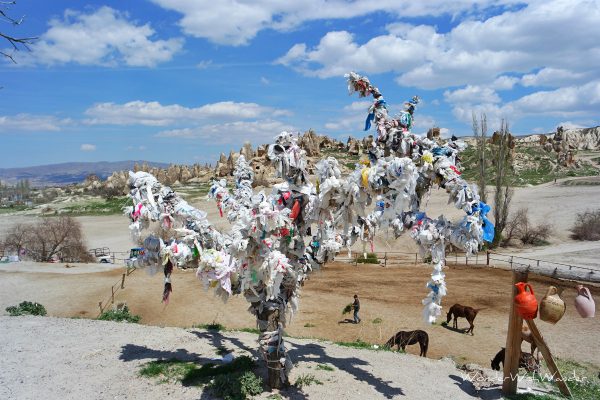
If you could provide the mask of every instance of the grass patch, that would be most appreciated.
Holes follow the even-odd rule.
[[[300,389],[304,388],[302,387],[313,385],[313,384],[322,385],[323,383],[317,379],[316,379],[314,375],[310,374],[303,374],[298,377],[295,382],[294,385]]]
[[[158,383],[175,382],[180,382],[185,386],[204,386],[219,398],[231,400],[243,400],[263,392],[263,380],[251,371],[256,367],[254,362],[249,356],[242,356],[227,364],[217,365],[210,363],[199,366],[193,362],[183,361],[175,359],[151,361],[142,366],[138,374],[144,377],[158,379]]]
[[[325,364],[318,364],[316,367],[317,370],[332,371],[336,370],[335,369],[335,368],[329,365]]]
[[[141,316],[131,314],[128,307],[125,305],[122,309],[118,310],[109,310],[102,313],[98,318],[98,320],[111,321],[120,322],[139,323],[141,319]]]
[[[9,206],[4,206],[0,207],[0,214],[5,214],[30,210],[34,209],[33,208],[23,205],[11,205]]]
[[[23,301],[17,306],[10,306],[5,309],[9,314],[11,316],[33,315],[36,316],[46,316],[47,312],[45,308],[42,304],[35,302]]]
[[[237,329],[237,331],[250,333],[259,334],[260,334],[260,330],[256,328],[240,328],[242,329]]]
[[[367,253],[367,257],[365,259],[364,255],[356,259],[356,262],[359,263],[365,263],[378,264],[379,262],[377,255],[374,253]]]
[[[306,323],[304,326],[304,327],[309,328],[315,327],[317,326],[311,323]]]
[[[109,199],[95,200],[82,204],[74,205],[65,207],[60,210],[60,213],[74,216],[81,215],[81,216],[88,215],[108,215],[123,214],[123,208],[131,204],[131,199],[125,196],[120,197],[114,197]]]
[[[381,324],[383,322],[382,318],[378,317],[372,320],[372,324]]]
[[[139,374],[141,376],[149,378],[159,378],[158,383],[162,383],[180,381],[190,372],[196,368],[195,364],[191,362],[187,362],[175,359],[171,359],[167,360],[162,360],[152,361],[146,364],[140,369]]]
[[[193,325],[192,328],[203,329],[211,331],[217,331],[217,332],[226,330],[225,326],[219,323],[211,322],[213,323],[205,324],[201,324]]]
[[[362,341],[361,339],[357,339],[353,342],[344,342],[342,341],[338,342],[334,342],[334,344],[341,346],[346,347],[371,350],[380,351],[382,350],[391,351],[390,348],[387,348],[383,346]]]

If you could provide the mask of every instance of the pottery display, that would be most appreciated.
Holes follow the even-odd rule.
[[[519,282],[514,285],[518,288],[518,293],[514,299],[515,304],[517,313],[525,320],[530,320],[534,319],[537,315],[538,304],[534,293],[533,289],[529,283]],[[529,287],[529,292],[525,290]]]
[[[561,299],[558,293],[558,289],[554,286],[549,286],[546,294],[540,302],[539,311],[539,316],[541,320],[552,324],[556,324],[563,316],[566,310],[566,306],[565,302]]]
[[[581,285],[577,285],[576,287],[578,294],[575,299],[575,306],[579,314],[584,318],[591,318],[595,316],[595,303],[588,288]]]

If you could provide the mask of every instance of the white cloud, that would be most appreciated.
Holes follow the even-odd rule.
[[[575,82],[580,81],[584,78],[585,74],[581,73],[578,73],[564,69],[548,68],[544,68],[534,74],[527,74],[521,77],[521,84],[526,87],[531,86],[543,86],[556,87]]]
[[[444,96],[445,100],[451,103],[466,103],[470,104],[477,103],[499,103],[501,100],[497,93],[492,88],[473,85],[468,85],[464,88],[455,90],[456,91],[445,91]]]
[[[205,38],[218,44],[236,46],[246,44],[262,30],[271,29],[286,31],[295,28],[308,21],[330,19],[354,18],[376,12],[385,12],[394,16],[408,17],[450,15],[470,13],[474,10],[483,12],[491,6],[498,7],[519,3],[517,0],[478,0],[476,9],[471,1],[463,0],[448,1],[442,0],[415,1],[405,0],[356,0],[349,3],[344,0],[318,0],[286,1],[256,0],[251,2],[243,0],[216,1],[208,0],[152,0],[157,4],[164,8],[183,14],[179,24],[185,33],[197,37]]]
[[[398,84],[432,89],[466,85],[485,85],[500,90],[506,90],[518,82],[506,75],[531,74],[532,70],[549,69],[537,78],[527,78],[525,82],[546,83],[548,71],[567,71],[561,78],[575,79],[585,75],[589,79],[600,79],[600,70],[594,67],[600,64],[600,43],[597,39],[600,35],[600,8],[595,1],[575,0],[552,0],[548,1],[533,1],[525,7],[504,12],[493,17],[463,20],[448,33],[438,33],[432,26],[412,26],[404,23],[387,25],[388,34],[371,38],[365,43],[357,43],[350,32],[342,31],[330,32],[323,36],[317,45],[310,47],[305,43],[297,43],[284,55],[276,61],[291,67],[309,76],[327,77],[338,76],[350,70],[356,70],[369,74],[385,72],[396,72]],[[558,87],[563,83],[557,80],[553,87]]]
[[[41,115],[35,115],[23,113],[12,116],[0,116],[0,132],[32,131],[42,132],[55,131],[59,131],[66,126],[74,124],[70,118],[62,119],[53,116]]]
[[[86,110],[85,114],[90,117],[86,122],[90,124],[141,125],[156,126],[165,126],[186,120],[191,121],[215,118],[226,119],[249,119],[270,116],[278,116],[291,115],[289,111],[259,105],[255,103],[234,102],[228,101],[208,104],[195,108],[189,108],[177,104],[169,105],[162,105],[158,102],[146,102],[137,100],[123,104],[107,103],[99,103]]]
[[[92,144],[83,144],[80,146],[80,150],[83,151],[88,152],[97,150],[96,149],[96,145]]]
[[[252,142],[257,143],[274,137],[282,131],[295,131],[294,126],[276,120],[268,119],[263,120],[251,121],[237,121],[219,124],[213,124],[189,128],[168,130],[159,132],[156,137],[165,137],[191,139],[211,139],[216,144],[238,142],[243,139],[252,138]]]
[[[159,63],[171,60],[174,54],[180,51],[183,45],[183,38],[173,38],[166,40],[152,40],[156,33],[148,24],[140,25],[128,20],[128,15],[108,7],[104,6],[88,14],[71,10],[65,11],[63,19],[53,19],[49,21],[50,28],[31,46],[31,53],[21,52],[18,61],[20,65],[36,64],[55,65],[73,63],[85,65],[99,65],[112,66],[123,64],[130,66],[153,66]]]
[[[269,85],[270,83],[270,81],[265,77],[261,77],[260,80],[261,84],[265,85]]]
[[[456,103],[453,108],[453,114],[463,122],[470,123],[473,111],[477,116],[484,112],[488,118],[488,126],[498,126],[501,118],[512,122],[527,116],[549,116],[566,118],[581,117],[592,115],[597,118],[597,111],[600,107],[600,79],[578,86],[570,86],[548,91],[539,91],[522,97],[502,105],[490,103]],[[591,119],[589,125],[596,124],[597,120]]]
[[[590,124],[582,124],[570,121],[565,121],[557,124],[557,126],[561,126],[565,129],[569,129],[586,128],[590,126]]]
[[[205,60],[201,61],[195,66],[199,69],[205,69],[209,68],[212,64],[212,60]]]

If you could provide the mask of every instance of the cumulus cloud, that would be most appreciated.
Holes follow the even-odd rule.
[[[95,151],[96,149],[96,145],[92,144],[83,144],[80,146],[80,150],[83,151],[88,152]]]
[[[183,43],[183,38],[159,39],[153,39],[155,32],[149,24],[140,25],[128,19],[128,15],[108,7],[104,6],[90,13],[86,13],[70,10],[65,11],[63,19],[53,19],[49,21],[50,28],[31,46],[31,52],[20,52],[18,61],[19,65],[41,64],[46,65],[56,65],[72,63],[84,65],[96,65],[113,66],[120,65],[152,67],[159,63],[171,60],[174,55],[182,49]]]
[[[456,15],[478,11],[483,12],[490,7],[501,8],[518,4],[518,0],[479,0],[476,8],[471,1],[463,0],[448,1],[442,0],[417,1],[403,0],[355,0],[350,4],[344,0],[319,0],[285,1],[257,0],[250,2],[243,0],[232,0],[225,2],[217,2],[209,0],[151,0],[162,7],[183,14],[179,24],[185,33],[197,37],[205,38],[218,44],[236,46],[247,44],[252,39],[262,30],[271,29],[282,31],[293,29],[308,21],[331,19],[353,18],[376,12],[385,12],[394,16],[413,17],[425,16]]]
[[[51,132],[60,131],[65,127],[73,124],[73,120],[68,118],[60,119],[54,116],[42,115],[35,115],[23,113],[12,116],[0,116],[0,132],[8,132],[6,133],[21,131]]]
[[[499,103],[501,100],[497,93],[492,88],[473,85],[468,85],[464,88],[455,90],[456,91],[445,91],[444,96],[445,100],[451,103],[466,103],[470,104],[477,103]]]
[[[399,85],[432,89],[466,85],[486,85],[501,90],[508,88],[518,82],[506,75],[530,74],[534,71],[548,69],[539,76],[526,78],[524,83],[542,84],[561,74],[561,79],[552,86],[557,87],[567,79],[576,79],[584,74],[592,79],[600,77],[600,72],[594,67],[600,63],[600,43],[596,39],[600,34],[600,9],[595,2],[585,1],[550,0],[542,2],[534,1],[524,7],[505,10],[498,15],[486,18],[468,18],[459,23],[450,32],[440,33],[432,26],[417,26],[401,23],[387,25],[388,33],[372,38],[365,43],[358,43],[349,31],[336,31],[325,34],[314,48],[305,43],[296,44],[276,62],[295,69],[309,76],[327,77],[338,76],[350,70],[357,70],[366,73],[396,72]],[[578,27],[575,29],[558,29],[558,27]]]
[[[137,100],[123,104],[107,103],[99,103],[86,110],[85,114],[90,118],[85,122],[92,124],[137,125],[164,126],[183,121],[203,120],[212,118],[229,119],[250,119],[268,116],[279,116],[290,115],[290,111],[263,106],[255,103],[234,102],[228,101],[208,104],[195,108],[189,108],[177,104],[169,105],[163,105],[158,102],[146,102]]]
[[[212,139],[214,144],[219,144],[237,142],[243,139],[252,138],[252,141],[256,143],[266,140],[270,140],[282,131],[295,131],[295,127],[280,121],[269,119],[264,120],[248,121],[239,121],[217,124],[211,124],[190,128],[167,130],[159,132],[156,136],[161,137],[192,139]]]

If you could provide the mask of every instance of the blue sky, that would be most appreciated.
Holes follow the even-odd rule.
[[[4,57],[0,62],[0,167],[15,167],[73,161],[109,161],[136,159],[177,163],[214,162],[221,152],[239,149],[244,142],[265,143],[282,130],[303,132],[309,129],[338,138],[361,137],[370,100],[349,97],[343,74],[353,70],[366,75],[384,93],[392,115],[400,110],[402,102],[417,94],[423,99],[416,112],[414,133],[423,133],[432,126],[442,127],[444,134],[470,135],[472,113],[486,112],[490,131],[505,117],[516,135],[552,131],[559,125],[577,128],[600,125],[600,1],[546,0],[526,2],[507,0],[455,1],[353,0],[300,0],[296,1],[248,0],[208,1],[202,0],[76,1],[19,1],[3,11],[15,18],[26,17],[21,25],[0,24],[0,32],[17,37],[39,36],[29,51],[12,52],[8,43],[0,40],[0,49],[13,55],[16,64]]]

